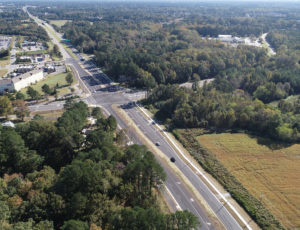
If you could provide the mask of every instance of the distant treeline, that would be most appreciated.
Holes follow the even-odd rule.
[[[14,7],[12,8],[3,8],[6,9],[2,12],[0,12],[0,34],[11,35],[20,35],[28,37],[30,40],[37,41],[48,41],[49,39],[47,32],[41,27],[36,24],[36,23],[31,21],[26,13],[21,9],[19,9]]]

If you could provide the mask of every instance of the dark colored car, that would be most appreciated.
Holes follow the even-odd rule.
[[[171,156],[170,161],[174,163],[176,160],[173,156],[172,158]]]

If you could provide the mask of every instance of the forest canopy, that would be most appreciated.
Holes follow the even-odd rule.
[[[142,88],[148,91],[149,98],[145,102],[158,110],[158,117],[171,120],[172,126],[190,128],[202,127],[220,130],[231,129],[240,129],[258,133],[282,141],[299,142],[299,99],[292,102],[284,100],[290,96],[300,94],[300,42],[299,5],[285,6],[279,4],[269,8],[262,7],[259,3],[247,4],[225,4],[212,5],[208,3],[190,4],[148,4],[144,5],[138,4],[130,4],[126,6],[122,4],[105,4],[92,7],[88,5],[83,6],[83,13],[79,16],[77,7],[66,4],[59,8],[48,9],[42,6],[31,11],[46,20],[59,19],[69,19],[67,23],[60,28],[56,27],[79,51],[94,55],[94,61],[111,77],[132,87]],[[252,39],[260,37],[263,33],[267,33],[266,39],[277,54],[272,55],[264,48],[242,45],[233,46],[215,39],[220,33]],[[182,89],[175,85],[188,82],[193,83],[193,91]],[[213,79],[212,83],[206,85],[204,90],[199,89],[198,82],[205,79]],[[274,101],[278,102],[277,108],[267,105]],[[68,6],[68,14],[62,15]]]
[[[97,229],[192,229],[199,225],[197,218],[192,214],[186,211],[168,214],[162,211],[157,197],[158,193],[158,187],[165,181],[166,176],[160,164],[155,160],[154,155],[143,146],[134,145],[127,147],[118,140],[115,118],[111,116],[107,118],[103,117],[100,109],[94,109],[92,113],[97,120],[96,126],[88,126],[87,119],[89,112],[87,105],[82,102],[67,101],[65,113],[54,123],[38,117],[26,123],[19,124],[15,129],[0,126],[0,222],[2,229],[48,229],[78,229],[82,230]],[[89,131],[86,137],[81,132],[85,126]]]

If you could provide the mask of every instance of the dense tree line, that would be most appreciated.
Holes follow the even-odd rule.
[[[6,118],[10,115],[15,114],[17,118],[21,119],[23,122],[25,117],[29,116],[30,112],[28,107],[25,101],[24,100],[25,98],[23,94],[21,93],[17,93],[15,97],[13,95],[5,96],[0,96],[0,116],[5,116]]]
[[[299,58],[297,55],[292,55],[287,51],[280,54],[274,58],[269,58],[264,50],[250,47],[242,46],[238,48],[227,47],[220,43],[202,39],[194,32],[190,30],[183,30],[167,28],[163,28],[159,31],[154,33],[149,32],[144,35],[135,36],[137,40],[123,39],[128,35],[120,33],[111,34],[110,30],[117,31],[122,31],[122,25],[109,26],[104,23],[100,23],[92,26],[88,23],[79,22],[81,23],[66,24],[64,28],[66,37],[70,38],[72,43],[85,52],[89,53],[94,52],[96,63],[100,66],[104,66],[109,75],[116,80],[121,80],[124,75],[131,86],[150,88],[154,88],[157,84],[180,83],[193,80],[195,76],[199,76],[198,79],[203,79],[217,77],[222,78],[226,86],[224,90],[229,91],[233,89],[240,88],[253,95],[257,88],[266,84],[271,80],[277,86],[277,93],[271,92],[272,95],[266,100],[261,97],[259,98],[266,102],[276,99],[280,99],[292,94],[299,92],[299,80],[298,75],[299,67],[297,63]],[[286,84],[285,90],[283,90],[279,83]],[[279,81],[281,75],[285,77],[285,81]],[[91,31],[102,31],[97,33]],[[220,84],[219,88],[224,88]]]
[[[50,9],[53,14],[66,19],[60,12],[64,10],[69,12],[68,17],[73,20],[67,23],[59,30],[82,52],[94,54],[97,65],[104,68],[107,73],[117,81],[126,81],[130,86],[151,89],[160,84],[179,83],[195,80],[218,77],[220,84],[217,88],[229,93],[237,89],[241,89],[253,96],[265,102],[282,99],[289,95],[299,93],[299,41],[295,38],[299,36],[296,29],[299,25],[295,10],[284,8],[278,14],[286,15],[289,19],[284,19],[280,16],[274,16],[276,9],[264,10],[255,5],[249,11],[244,7],[238,7],[231,11],[224,7],[208,7],[209,11],[197,6],[189,7],[150,4],[149,9],[139,5],[127,7],[106,5],[101,8],[90,9],[86,6],[84,12],[91,11],[103,19],[92,23],[87,19],[82,17],[76,18],[77,7],[73,7],[69,9]],[[267,39],[277,51],[277,56],[269,57],[264,49],[244,46],[234,48],[217,41],[204,38],[204,36],[214,36],[225,33],[241,36],[258,36],[269,31]],[[277,36],[278,32],[273,32],[285,27],[284,35]],[[40,11],[46,13],[47,9],[42,7]],[[35,9],[34,13],[40,14],[39,9]],[[251,17],[254,12],[260,17]]]
[[[139,4],[126,6],[113,4],[106,4],[92,8],[88,5],[83,6],[83,15],[77,19],[78,7],[66,4],[59,8],[48,9],[43,6],[32,11],[45,19],[59,18],[72,20],[60,29],[65,35],[80,51],[95,55],[95,62],[117,81],[124,81],[131,86],[144,88],[150,91],[161,84],[165,85],[190,81],[195,82],[209,78],[216,78],[210,87],[225,94],[233,94],[238,91],[247,96],[249,101],[257,99],[265,103],[284,99],[290,95],[300,94],[299,44],[299,9],[297,5],[292,8],[286,7],[266,9],[255,3],[246,5],[222,4],[217,5],[199,4],[190,5],[148,4],[144,6]],[[267,38],[278,54],[270,57],[265,49],[245,46],[233,47],[203,36],[215,37],[219,34],[228,33],[239,36],[259,36],[264,32],[269,32]],[[101,17],[101,19],[92,23],[87,18],[86,12],[92,12],[91,15]],[[69,13],[65,16],[61,15],[62,10]],[[219,113],[217,106],[213,111]],[[270,130],[263,133],[272,133]],[[45,12],[51,13],[49,17]],[[276,132],[272,132],[274,137]]]
[[[76,229],[80,230],[97,229],[191,229],[198,225],[197,218],[187,211],[166,214],[161,211],[157,200],[157,189],[165,179],[165,173],[152,154],[143,146],[134,145],[129,147],[118,144],[119,135],[116,135],[116,121],[114,117],[104,118],[99,108],[93,110],[92,115],[99,120],[84,137],[81,131],[87,126],[88,108],[83,102],[76,103],[69,99],[65,105],[66,111],[55,123],[45,120],[40,116],[36,116],[32,121],[18,125],[16,129],[0,127],[0,222],[2,229]]]
[[[9,56],[10,52],[9,53],[9,49],[1,49],[0,52],[0,58],[4,58],[8,56]]]
[[[206,86],[202,89],[194,91],[181,88],[175,85],[159,86],[154,90],[145,101],[146,104],[153,105],[158,111],[156,116],[165,120],[176,127],[187,128],[193,128],[200,127],[220,131],[230,129],[242,129],[258,133],[260,135],[265,135],[278,140],[286,142],[300,142],[300,109],[299,105],[300,99],[292,103],[281,101],[278,109],[269,106],[258,100],[250,100],[246,94],[241,90],[236,90],[233,94],[229,93],[221,93],[210,86]]]
[[[27,14],[21,9],[14,7],[13,8],[5,7],[3,12],[0,12],[0,32],[1,34],[10,35],[17,35],[26,36],[29,40],[36,41],[49,41],[49,38],[47,33],[42,27],[38,26],[35,22],[31,21]]]

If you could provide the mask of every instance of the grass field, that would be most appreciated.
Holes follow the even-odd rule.
[[[9,71],[7,69],[1,68],[0,69],[0,77],[2,77]]]
[[[280,147],[273,143],[254,137],[244,134],[209,134],[198,136],[197,139],[202,146],[209,150],[209,152],[215,154],[217,159],[231,172],[253,196],[260,200],[287,229],[300,229],[300,144],[295,144],[288,147]],[[258,144],[262,142],[266,142],[263,144]]]
[[[61,27],[67,23],[68,21],[72,21],[70,20],[51,20],[50,23],[51,24],[55,25],[59,27]]]
[[[42,90],[42,86],[45,84],[48,84],[50,88],[54,87],[58,82],[59,86],[64,86],[64,87],[57,89],[58,93],[58,95],[62,95],[65,94],[70,93],[69,87],[65,79],[67,75],[67,73],[62,73],[58,74],[51,74],[47,76],[44,80],[30,86],[36,90],[42,95],[44,94]],[[21,90],[22,93],[26,95],[26,97],[28,97],[27,92],[26,94],[27,88],[25,88]],[[73,75],[73,80],[74,80],[73,84],[76,84],[77,82]]]
[[[32,117],[33,116],[37,114],[41,115],[42,116],[46,119],[57,119],[58,117],[62,117],[61,116],[65,111],[64,109],[60,109],[60,110],[42,111],[39,111],[31,112]]]
[[[49,52],[53,50],[54,45],[52,41],[48,41],[50,42],[47,42],[48,46],[48,52]],[[52,55],[52,59],[55,61],[59,61],[63,59],[62,57],[59,57],[53,54]]]
[[[9,56],[5,58],[1,58],[0,61],[0,66],[5,66],[10,64],[10,56]]]

